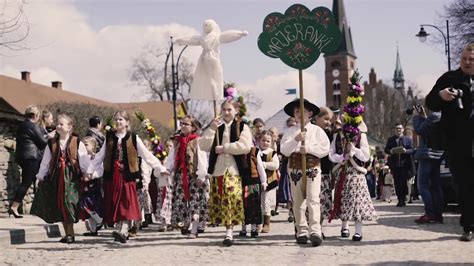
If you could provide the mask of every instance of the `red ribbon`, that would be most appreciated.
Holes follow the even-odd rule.
[[[177,142],[178,140],[179,147],[176,156],[176,164],[178,169],[178,166],[181,171],[182,175],[182,187],[184,192],[185,200],[189,200],[190,196],[189,187],[189,179],[187,166],[186,155],[186,150],[188,142],[198,137],[198,135],[193,133],[186,136],[180,135],[176,137]]]
[[[63,216],[63,221],[66,222],[68,221],[65,204],[65,183],[64,178],[65,178],[64,174],[66,165],[65,159],[63,155],[59,158],[59,162],[60,166],[59,168],[58,189],[58,193],[57,200],[58,208],[60,209]]]

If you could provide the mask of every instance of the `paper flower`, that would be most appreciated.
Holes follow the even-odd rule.
[[[149,139],[152,145],[151,151],[158,159],[162,160],[166,158],[167,154],[165,150],[163,145],[160,142],[161,138],[156,134],[156,131],[151,122],[148,118],[145,117],[145,114],[141,111],[136,111],[135,114],[136,118],[140,121],[141,121],[141,126],[146,130],[148,139]]]
[[[351,84],[349,84],[348,94],[347,101],[346,99],[347,105],[343,109],[344,113],[342,118],[344,124],[342,128],[345,138],[349,141],[354,143],[358,141],[360,136],[360,131],[358,127],[363,120],[362,114],[365,112],[365,107],[361,104],[364,93],[364,89],[360,82],[361,75],[360,77],[359,73],[357,69],[351,77]]]

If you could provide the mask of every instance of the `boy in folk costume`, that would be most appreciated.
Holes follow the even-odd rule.
[[[92,175],[83,175],[81,182],[80,218],[83,220],[87,219],[89,228],[90,231],[83,234],[85,236],[97,236],[102,226],[103,216],[103,207],[102,184],[101,180],[103,173],[103,167],[99,167],[99,169],[96,169]],[[88,156],[93,159],[97,150],[97,142],[95,138],[91,136],[85,136],[82,141],[86,148]]]
[[[88,156],[86,148],[76,135],[73,135],[72,130],[73,125],[72,120],[68,115],[59,115],[56,130],[57,136],[49,140],[42,159],[39,171],[36,177],[40,182],[32,206],[31,213],[38,216],[48,223],[62,222],[66,236],[60,239],[60,242],[70,244],[75,242],[73,224],[78,221],[78,215],[80,191],[80,182],[82,174],[92,177],[92,171],[89,171]]]
[[[216,224],[222,224],[226,226],[226,235],[223,243],[226,247],[233,245],[233,226],[238,224],[244,220],[244,216],[242,198],[242,192],[241,175],[245,174],[248,170],[248,165],[245,159],[245,154],[249,154],[252,144],[252,135],[248,126],[236,119],[237,111],[239,108],[239,103],[232,99],[227,99],[221,106],[221,110],[224,123],[220,124],[220,118],[214,119],[210,126],[204,133],[201,139],[200,144],[201,149],[205,151],[210,152],[208,173],[211,175],[211,187],[209,203],[209,214],[211,223]]]
[[[193,117],[188,115],[181,119],[180,124],[181,128],[178,135],[175,136],[175,148],[171,150],[167,162],[167,168],[172,172],[173,176],[172,189],[173,193],[171,222],[174,227],[182,223],[181,234],[190,236],[188,238],[197,238],[199,223],[208,220],[208,206],[206,194],[207,158],[205,153],[199,147],[199,136],[196,132],[200,127],[199,122]]]
[[[328,154],[330,145],[329,140],[324,131],[319,127],[310,123],[310,118],[319,113],[319,108],[304,98],[304,110],[303,114],[300,113],[299,104],[299,98],[285,105],[284,109],[285,113],[296,118],[300,122],[300,115],[303,115],[305,128],[306,132],[301,132],[300,125],[288,128],[281,141],[281,153],[289,158],[288,173],[289,173],[293,200],[293,210],[295,217],[295,221],[298,244],[306,244],[308,240],[308,235],[313,246],[318,246],[322,244],[322,236],[320,222],[320,199],[321,177],[320,159]],[[303,180],[302,167],[302,154],[306,154],[306,178]],[[309,226],[305,215],[306,205],[309,211]],[[303,140],[305,141],[305,146],[300,145]]]
[[[260,150],[258,154],[261,159],[263,167],[265,171],[267,179],[267,187],[263,190],[262,195],[262,206],[264,217],[262,233],[270,233],[270,227],[271,213],[273,208],[276,204],[276,192],[278,185],[278,177],[277,173],[280,163],[277,152],[273,149],[275,140],[272,132],[265,130],[260,134],[259,141],[259,148]]]
[[[350,236],[348,221],[355,221],[355,233],[352,238],[353,241],[362,241],[362,222],[376,219],[376,215],[368,188],[365,176],[367,171],[364,167],[364,163],[370,159],[369,146],[367,138],[367,126],[362,122],[359,126],[360,133],[355,139],[355,143],[346,140],[343,134],[336,134],[332,142],[329,157],[331,161],[337,164],[333,169],[333,172],[337,178],[335,193],[334,205],[329,219],[338,218],[342,219],[341,237],[346,238]]]
[[[165,175],[170,174],[157,158],[146,148],[141,139],[136,134],[129,131],[129,125],[130,117],[126,111],[119,111],[114,114],[114,118],[116,126],[116,132],[111,132],[107,135],[105,143],[94,159],[94,164],[98,167],[103,161],[104,171],[104,218],[106,223],[110,225],[119,224],[119,231],[113,231],[114,240],[125,243],[128,237],[128,232],[132,221],[140,221],[141,217],[136,190],[136,178],[140,176],[139,161],[139,156],[153,168],[158,173]]]

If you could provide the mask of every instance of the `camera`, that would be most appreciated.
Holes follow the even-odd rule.
[[[460,109],[464,109],[463,102],[462,104],[463,91],[459,89],[454,88],[450,87],[452,88],[449,88],[449,91],[453,93],[456,93],[455,100],[454,98],[457,108]]]
[[[422,106],[420,105],[415,105],[405,111],[407,115],[412,115],[414,110],[415,110],[419,113],[421,112],[422,108]]]

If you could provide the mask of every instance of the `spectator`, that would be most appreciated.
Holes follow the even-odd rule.
[[[425,214],[414,221],[417,223],[422,223],[443,222],[442,214],[443,204],[443,199],[440,175],[440,168],[441,158],[443,154],[442,148],[441,129],[439,123],[441,116],[440,112],[434,112],[427,116],[423,107],[417,108],[418,114],[413,117],[413,122],[415,130],[421,137],[421,143],[415,154],[415,159],[418,160],[418,170],[417,181],[418,189],[421,195],[425,208]]]
[[[104,135],[101,131],[102,131],[102,127],[103,125],[101,120],[99,116],[94,116],[89,119],[89,128],[86,133],[86,136],[91,136],[95,138],[97,142],[97,152],[99,151],[103,144],[105,140],[105,136]]]
[[[406,197],[408,193],[408,186],[407,181],[410,176],[410,171],[413,171],[413,164],[411,155],[414,151],[412,144],[412,139],[408,137],[403,135],[404,128],[401,124],[397,124],[395,128],[395,135],[389,138],[385,147],[385,153],[389,154],[388,161],[388,166],[389,166],[395,181],[395,188],[398,200],[397,207],[402,207],[406,206]]]
[[[438,80],[426,98],[426,105],[431,111],[442,111],[441,124],[445,137],[445,151],[451,172],[459,186],[459,202],[461,210],[461,214],[460,223],[463,228],[463,233],[460,239],[462,241],[471,241],[474,228],[474,180],[473,176],[474,170],[474,136],[473,131],[474,119],[473,112],[474,104],[473,98],[474,83],[473,79],[474,73],[474,43],[469,43],[464,49],[461,56],[460,64],[460,68],[456,70],[444,73]],[[471,147],[468,145],[471,141]]]
[[[22,181],[16,192],[14,199],[11,206],[8,210],[8,214],[12,215],[16,218],[21,218],[24,217],[18,214],[18,208],[20,205],[29,188],[36,180],[36,175],[38,172],[42,156],[42,152],[45,148],[47,144],[47,139],[41,128],[36,124],[40,118],[40,111],[38,107],[30,104],[25,111],[26,120],[19,125],[16,136],[17,140],[16,156],[16,160],[22,169]],[[53,137],[55,133],[54,132],[49,135]]]

